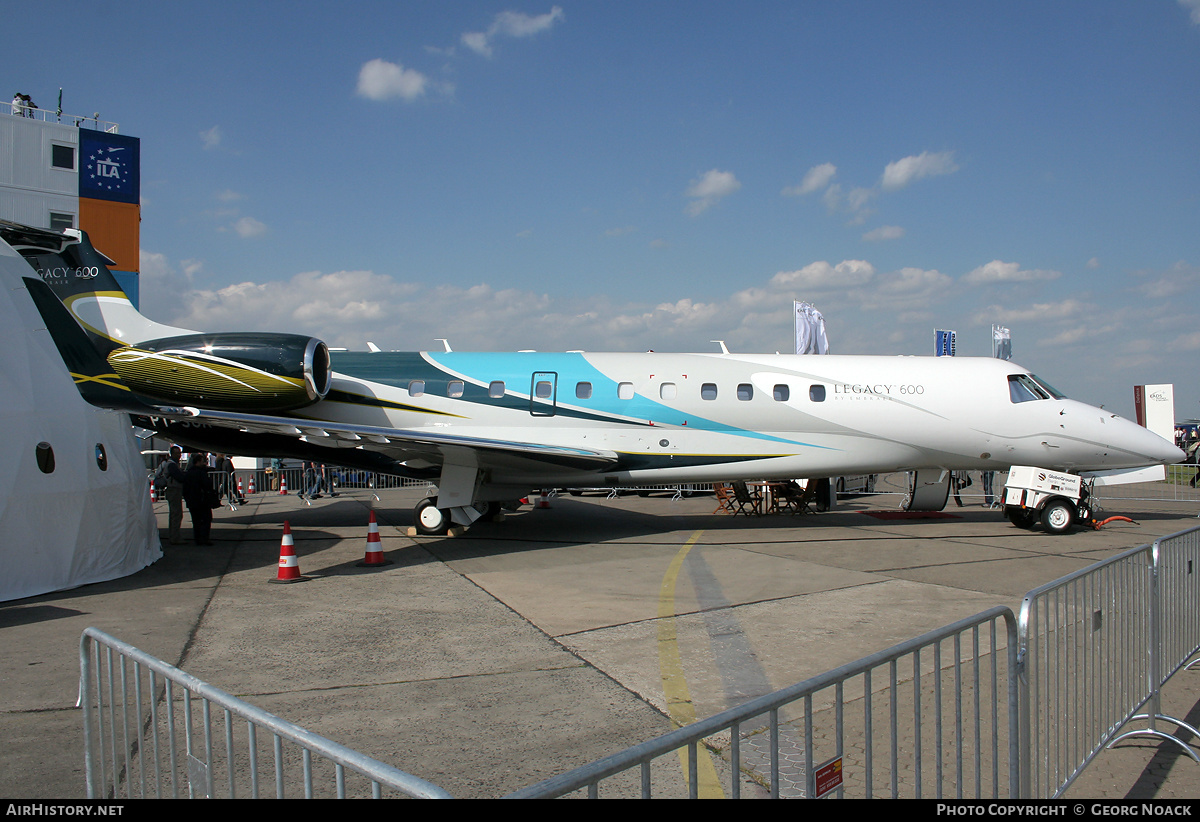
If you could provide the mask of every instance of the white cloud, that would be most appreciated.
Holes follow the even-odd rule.
[[[775,288],[795,290],[805,293],[820,291],[860,287],[870,282],[875,275],[875,269],[869,262],[858,260],[846,260],[834,266],[825,261],[814,262],[798,270],[777,273],[770,279],[770,285]]]
[[[1178,0],[1179,4],[1189,12],[1189,17],[1192,24],[1200,26],[1200,0]]]
[[[565,20],[565,15],[561,7],[553,6],[550,12],[540,15],[529,15],[521,12],[507,11],[498,14],[486,32],[470,32],[462,34],[461,41],[464,46],[481,55],[491,57],[493,52],[492,43],[498,37],[520,38],[532,36],[550,29],[557,23]]]
[[[686,192],[686,196],[694,199],[687,207],[687,212],[692,216],[697,216],[705,211],[722,199],[740,189],[741,185],[733,173],[712,169],[691,184]]]
[[[376,58],[364,63],[360,70],[356,93],[360,96],[379,102],[399,97],[407,102],[412,102],[425,94],[430,80],[422,73],[413,69],[406,69],[401,65]]]
[[[199,135],[202,141],[202,145],[205,150],[210,150],[216,148],[221,144],[223,137],[223,133],[219,125],[214,125],[213,127],[199,133]]]
[[[1023,323],[1032,324],[1064,321],[1079,316],[1085,312],[1091,313],[1089,307],[1080,301],[1071,299],[1055,303],[1043,303],[1011,309],[995,305],[976,315],[976,322],[999,322],[1007,324]]]
[[[831,182],[836,174],[837,168],[831,163],[823,163],[809,169],[798,186],[785,187],[782,192],[782,196],[802,196],[826,188]]]
[[[1053,270],[1031,269],[1021,269],[1018,263],[1006,263],[998,260],[994,260],[973,270],[963,277],[963,281],[971,285],[980,285],[997,283],[1028,282],[1053,280],[1061,277],[1061,272]]]
[[[936,153],[924,152],[919,155],[909,156],[888,164],[885,169],[880,184],[885,191],[898,190],[922,178],[949,174],[957,171],[959,167],[954,163],[953,152],[944,152]]]
[[[267,230],[267,226],[263,223],[251,217],[246,216],[239,219],[233,225],[234,231],[242,238],[251,238],[263,235]]]
[[[901,238],[905,235],[905,231],[902,227],[896,226],[882,226],[864,234],[863,239],[867,241],[874,242],[892,240]]]
[[[1200,292],[1200,269],[1180,260],[1174,264],[1159,276],[1154,279],[1139,286],[1139,290],[1151,299],[1174,299],[1189,295],[1194,295]]]

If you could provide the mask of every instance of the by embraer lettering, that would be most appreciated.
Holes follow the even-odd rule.
[[[42,278],[49,281],[66,279],[73,277],[79,279],[92,279],[99,276],[99,268],[96,266],[76,267],[78,268],[64,267],[40,268],[36,270]]]
[[[922,395],[926,388],[920,384],[846,384],[834,384],[834,394],[888,396],[913,395]]]

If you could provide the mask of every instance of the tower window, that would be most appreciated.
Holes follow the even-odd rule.
[[[51,164],[53,168],[75,171],[75,147],[68,145],[52,144],[51,149]]]

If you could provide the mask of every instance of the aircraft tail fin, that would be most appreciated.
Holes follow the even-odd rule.
[[[153,413],[157,410],[137,398],[113,370],[103,353],[67,310],[50,286],[37,277],[22,277],[23,282],[83,399],[91,405],[137,413]],[[108,343],[114,349],[116,344]]]
[[[0,220],[0,237],[22,255],[85,331],[88,337],[103,351],[110,350],[113,344],[128,345],[154,339],[192,333],[188,330],[156,323],[143,316],[133,305],[107,266],[114,263],[94,247],[85,232],[75,229],[57,232]]]

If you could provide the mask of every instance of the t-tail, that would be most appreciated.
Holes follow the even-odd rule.
[[[195,333],[190,331],[154,322],[143,316],[133,305],[108,268],[114,262],[93,246],[85,231],[70,229],[59,232],[36,228],[0,220],[0,237],[21,254],[64,305],[100,350],[106,354],[116,346],[135,344],[152,339]]]

